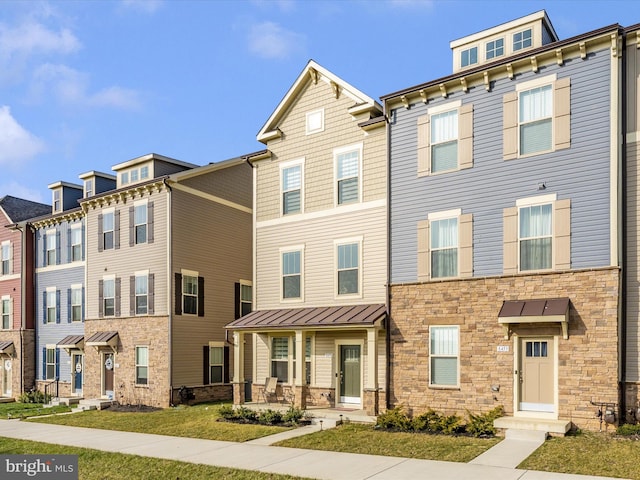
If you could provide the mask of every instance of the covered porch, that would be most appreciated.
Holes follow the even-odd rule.
[[[362,410],[368,417],[377,415],[386,379],[386,353],[384,329],[387,314],[385,304],[329,307],[317,307],[255,311],[229,324],[226,328],[233,332],[234,364],[233,369],[234,405],[246,404],[244,369],[243,361],[246,335],[253,341],[252,375],[254,382],[251,387],[251,395],[256,405],[283,405],[286,409],[290,405],[304,409],[336,409],[340,412],[352,412]]]

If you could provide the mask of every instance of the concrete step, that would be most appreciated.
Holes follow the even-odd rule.
[[[494,427],[498,429],[506,430],[510,429],[519,430],[539,431],[560,436],[564,436],[568,432],[571,427],[571,421],[546,419],[531,417],[509,417],[505,416],[494,420]]]
[[[547,432],[539,430],[531,430],[511,429],[507,429],[505,433],[505,437],[506,439],[526,441],[537,442],[543,443],[547,437]]]
[[[104,399],[83,399],[78,402],[78,407],[95,407],[93,408],[86,408],[89,409],[95,409],[100,410],[108,408],[114,403],[113,401]]]
[[[92,410],[97,410],[97,407],[94,405],[80,405],[76,407],[71,409],[71,412],[76,413]]]

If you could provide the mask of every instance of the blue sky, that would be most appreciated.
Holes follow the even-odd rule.
[[[310,58],[373,98],[375,98],[452,73],[450,41],[545,8],[561,40],[615,23],[626,27],[640,22],[640,1],[486,1],[402,0],[347,1],[251,0],[148,0],[72,1],[0,0],[0,196],[9,195],[50,203],[48,184],[61,180],[79,184],[78,174],[93,170],[110,173],[113,165],[152,152],[201,165],[264,149],[255,136]]]

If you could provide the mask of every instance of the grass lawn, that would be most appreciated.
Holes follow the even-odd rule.
[[[55,413],[70,412],[70,407],[63,405],[52,407],[45,407],[41,404],[12,402],[10,403],[0,403],[0,419],[20,418],[24,418],[41,415],[47,415]]]
[[[535,452],[518,467],[518,468],[564,473],[596,475],[640,480],[640,467],[638,462],[640,458],[640,439],[615,437],[607,433],[588,432],[576,435],[549,439]]]
[[[320,432],[279,442],[279,446],[379,455],[459,462],[468,462],[500,441],[498,438],[484,439],[462,436],[434,435],[384,431],[376,430],[371,425],[353,424],[346,424],[333,429],[325,430]]]
[[[0,437],[0,454],[77,454],[79,465],[79,480],[146,480],[169,479],[192,480],[211,479],[234,480],[292,480],[302,478],[297,477],[202,465],[123,454],[108,453],[90,449],[71,447]]]
[[[247,425],[216,421],[220,418],[218,411],[220,404],[202,404],[191,406],[181,406],[159,410],[144,412],[120,412],[109,409],[89,411],[67,415],[61,415],[43,418],[37,418],[30,420],[44,423],[113,430],[155,434],[194,438],[242,442],[281,432],[290,429],[285,427],[258,425]]]

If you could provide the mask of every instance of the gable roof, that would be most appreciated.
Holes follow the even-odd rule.
[[[291,105],[299,96],[306,87],[310,80],[315,82],[324,81],[333,86],[339,93],[339,95],[345,95],[352,99],[358,111],[372,110],[377,111],[376,116],[382,113],[382,108],[380,104],[373,99],[321,66],[313,60],[309,60],[307,64],[264,125],[257,135],[257,140],[264,143],[273,138],[279,136],[277,129],[280,121]]]
[[[1,198],[0,199],[0,207],[10,222],[15,223],[35,217],[45,215],[51,212],[51,206],[44,204],[7,195]]]

